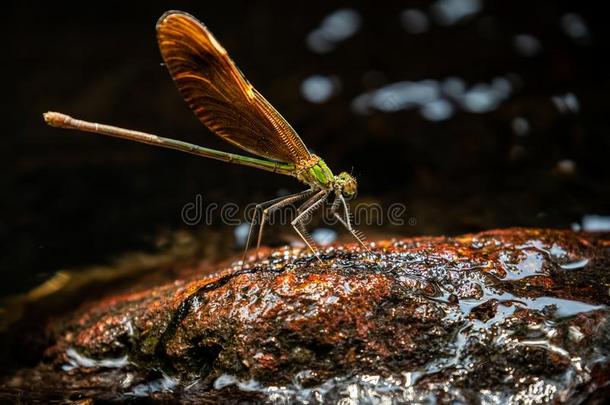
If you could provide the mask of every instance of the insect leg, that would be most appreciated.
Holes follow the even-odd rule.
[[[329,191],[325,190],[321,190],[305,203],[303,205],[307,204],[313,200],[308,207],[303,210],[293,220],[291,224],[297,233],[318,259],[320,262],[321,260],[315,248],[315,243],[308,234],[303,223],[315,210],[321,206],[329,195]]]
[[[297,208],[297,215],[299,215],[307,209],[313,204],[318,201],[319,197],[320,194],[321,196],[321,192],[318,192],[311,197],[307,200],[301,205]]]
[[[336,213],[340,206],[341,201],[340,200],[338,196],[339,194],[339,192],[335,192],[335,197],[331,206],[331,208],[330,210],[332,215],[334,215]]]
[[[259,229],[257,241],[257,255],[259,250],[262,238],[263,230],[265,224],[270,215],[275,211],[304,198],[314,193],[315,189],[310,189],[299,193],[288,196],[281,200],[272,204],[263,210],[262,213]]]
[[[345,199],[341,194],[337,194],[334,203],[333,201],[332,211],[334,215],[352,235],[360,244],[363,247],[369,252],[369,249],[364,243],[365,238],[363,234],[354,229],[351,224],[349,208]],[[336,202],[339,201],[343,206],[345,219],[341,218],[341,217],[337,211],[339,207],[339,203]]]
[[[279,197],[256,205],[254,214],[251,221],[249,229],[243,256],[242,262],[245,263],[247,251],[251,243],[254,228],[257,223],[257,218],[262,215],[263,210],[267,207],[272,206],[280,203],[287,199],[299,196],[305,197],[309,193],[314,191],[312,190],[305,190],[305,191],[298,193],[292,195]],[[257,248],[257,258],[258,256],[258,246]],[[260,240],[260,234],[259,236],[259,242]],[[261,230],[262,232],[262,225]]]

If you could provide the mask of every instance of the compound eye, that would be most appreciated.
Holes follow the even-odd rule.
[[[355,181],[351,180],[351,181],[346,182],[343,187],[343,192],[344,196],[348,197],[352,197],[356,192],[357,188]]]

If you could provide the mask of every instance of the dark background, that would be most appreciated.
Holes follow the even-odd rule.
[[[15,2],[4,12],[3,76],[7,82],[1,148],[3,194],[0,220],[2,293],[15,293],[40,283],[56,270],[101,263],[126,251],[158,249],[160,235],[193,228],[181,222],[180,209],[200,193],[205,201],[246,203],[271,199],[281,190],[299,191],[303,188],[293,179],[133,143],[47,127],[40,114],[49,110],[61,111],[81,118],[155,133],[220,149],[236,151],[212,135],[195,118],[181,98],[160,59],[154,31],[156,21],[166,9],[184,9],[205,22],[253,84],[292,123],[310,148],[320,154],[334,171],[353,170],[359,181],[361,201],[404,202],[412,224],[401,227],[383,226],[369,232],[371,239],[390,235],[449,234],[512,226],[571,228],[589,214],[610,215],[608,158],[610,153],[606,13],[593,7],[596,2],[532,1],[483,1],[481,11],[450,26],[438,21],[430,1],[344,3],[332,2],[101,2],[70,4],[58,2]],[[393,112],[374,111],[366,115],[355,113],[350,104],[361,93],[400,81],[444,80],[449,77],[461,78],[468,89],[501,77],[511,83],[510,95],[489,112],[467,112],[453,99],[454,115],[443,121],[426,120],[417,107]],[[345,6],[356,10],[361,18],[361,28],[329,53],[318,54],[307,47],[306,38],[327,15]],[[332,76],[341,88],[325,103],[311,103],[301,95],[301,82],[313,75]],[[407,33],[399,18],[404,9],[421,9],[430,24],[422,34]],[[585,21],[588,34],[577,38],[567,34],[560,21],[569,12]],[[515,35],[529,34],[540,42],[528,57],[515,47]],[[233,229],[218,223],[207,229],[225,235],[229,253],[218,254],[218,258],[240,251],[231,239]],[[561,108],[552,99],[570,94],[577,107]],[[528,133],[519,135],[514,122],[528,122]]]

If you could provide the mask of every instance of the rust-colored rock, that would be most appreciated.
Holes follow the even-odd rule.
[[[493,403],[513,401],[566,402],[607,399],[610,380],[610,236],[563,231],[514,229],[454,237],[419,238],[374,243],[369,254],[352,245],[330,247],[322,254],[322,264],[306,252],[284,249],[273,251],[264,259],[197,280],[181,281],[131,295],[116,296],[88,304],[50,329],[55,341],[38,367],[20,371],[3,382],[14,391],[42,378],[41,390],[77,392],[84,397],[115,399],[136,395],[196,401],[230,394],[235,398],[304,400],[375,399],[389,398],[400,401],[432,400]]]

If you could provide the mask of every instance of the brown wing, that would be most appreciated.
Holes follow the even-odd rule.
[[[169,11],[162,16],[157,24],[157,34],[160,51],[173,79],[182,95],[196,115],[209,129],[224,139],[251,153],[274,160],[295,164],[310,157],[308,150],[293,128],[247,80],[232,61],[225,50],[203,24],[189,14],[178,11]]]

